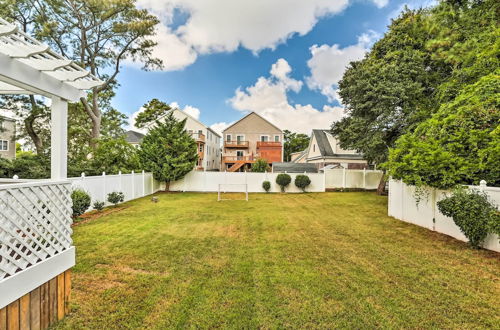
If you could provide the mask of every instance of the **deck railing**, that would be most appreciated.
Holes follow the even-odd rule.
[[[224,146],[227,148],[248,148],[249,146],[249,141],[245,141],[237,140],[235,141],[226,141],[224,142]]]
[[[257,148],[267,148],[271,147],[276,148],[281,148],[281,142],[269,141],[258,141],[257,144]]]

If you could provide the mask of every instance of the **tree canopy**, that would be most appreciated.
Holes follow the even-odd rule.
[[[284,130],[284,147],[283,145],[284,153],[284,161],[289,162],[291,159],[291,154],[297,152],[305,150],[308,147],[310,138],[305,134],[292,132],[288,130]]]
[[[482,178],[493,183],[498,182],[500,163],[498,136],[498,97],[500,30],[498,25],[500,4],[495,0],[470,1],[443,1],[431,9],[406,10],[390,24],[388,31],[362,60],[351,63],[339,84],[339,93],[346,108],[347,117],[332,125],[332,132],[339,137],[341,147],[361,151],[367,159],[387,168],[390,174],[410,184],[419,185],[423,184],[443,188],[465,183],[478,183]]]
[[[170,111],[163,119],[156,121],[154,125],[143,139],[138,154],[144,170],[152,172],[155,179],[166,183],[166,188],[168,191],[169,183],[182,178],[193,169],[198,159],[196,142],[188,133],[185,129],[186,118],[179,122]]]

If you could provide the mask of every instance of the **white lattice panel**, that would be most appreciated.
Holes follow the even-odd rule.
[[[70,191],[71,185],[67,182],[39,182],[35,183],[16,184],[0,186],[0,282],[4,279],[35,264],[66,250],[72,246],[71,230],[72,218]]]

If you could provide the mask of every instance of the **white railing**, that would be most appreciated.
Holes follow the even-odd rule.
[[[389,180],[389,187],[388,215],[400,220],[407,222],[441,233],[451,236],[459,240],[467,241],[467,239],[454,222],[452,218],[444,216],[439,210],[437,206],[437,202],[451,195],[451,191],[441,190],[430,188],[426,188],[419,194],[423,196],[418,201],[415,192],[415,187],[396,180]],[[468,186],[472,189],[479,189],[485,192],[493,203],[500,207],[500,188],[481,186]],[[483,244],[483,248],[500,252],[500,245],[498,235],[489,234]]]
[[[47,181],[20,183],[0,184],[0,308],[29,292],[74,265],[74,248],[72,243],[71,192],[71,184],[67,181]]]

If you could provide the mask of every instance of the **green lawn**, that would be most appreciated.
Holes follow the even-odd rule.
[[[158,194],[160,201],[156,204],[146,198],[123,204],[125,208],[74,228],[74,239],[77,250],[77,264],[73,272],[72,314],[55,327],[72,329],[147,328],[199,327],[206,328],[335,328],[500,328],[500,257],[496,253],[468,248],[466,244],[436,233],[387,217],[387,198],[370,193],[250,194],[250,202],[236,201],[216,202],[216,194]]]

